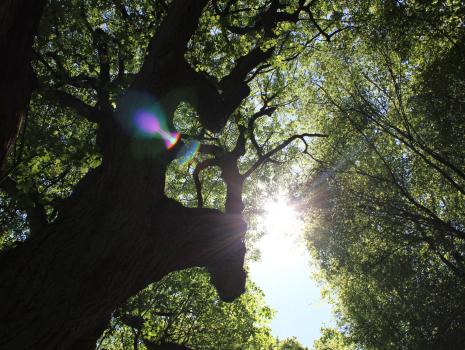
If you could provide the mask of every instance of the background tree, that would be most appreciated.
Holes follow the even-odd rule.
[[[460,18],[464,8],[457,2],[439,3],[432,6],[419,2],[380,2],[356,8],[347,6],[342,20],[360,21],[355,30],[342,33],[314,63],[313,83],[321,117],[321,129],[332,136],[316,145],[321,165],[308,184],[314,193],[312,204],[315,222],[308,239],[323,270],[323,278],[327,281],[346,335],[367,349],[461,349],[464,345],[464,253],[465,244],[464,171],[464,98],[463,91],[464,33]]]
[[[295,337],[291,337],[278,342],[276,350],[306,350],[307,348],[303,346],[299,343]]]
[[[330,328],[321,328],[322,336],[314,342],[314,350],[352,350],[356,348],[346,336],[336,329]]]

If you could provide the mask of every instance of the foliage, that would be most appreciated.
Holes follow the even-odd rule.
[[[331,328],[321,328],[322,336],[314,342],[314,350],[354,350],[355,346],[339,331],[335,329]]]
[[[277,341],[277,346],[276,350],[305,350],[308,348],[303,347],[297,340],[295,337],[290,337],[292,338],[288,338],[281,341]]]
[[[152,344],[176,343],[194,349],[266,349],[273,341],[268,324],[272,316],[273,312],[264,304],[262,292],[250,281],[246,293],[231,304],[220,301],[214,289],[209,282],[209,277],[207,273],[199,269],[191,269],[170,274],[161,281],[153,284],[131,299],[115,313],[109,329],[105,331],[99,343],[99,348],[112,349],[146,348],[151,349]]]
[[[461,349],[464,344],[465,320],[463,316],[465,289],[465,270],[464,259],[465,237],[464,126],[463,63],[465,59],[463,26],[456,27],[457,16],[464,8],[442,3],[443,8],[415,2],[385,2],[383,7],[370,7],[364,15],[355,10],[354,15],[368,21],[352,32],[343,34],[314,61],[313,89],[320,108],[318,122],[331,137],[315,146],[315,154],[322,162],[310,181],[314,194],[312,225],[308,238],[311,247],[322,268],[345,334],[368,349]],[[368,29],[376,25],[383,36],[377,39]],[[444,16],[441,22],[429,21],[430,16]],[[399,15],[391,16],[393,10]]]

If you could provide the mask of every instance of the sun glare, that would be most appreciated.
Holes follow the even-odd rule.
[[[266,231],[266,234],[276,236],[299,235],[301,228],[301,222],[293,205],[283,196],[279,196],[277,199],[266,202],[264,208],[265,214],[263,218]]]
[[[260,217],[260,223],[265,235],[259,241],[257,247],[263,256],[286,257],[281,263],[285,263],[285,260],[292,264],[290,257],[301,254],[303,246],[299,242],[302,234],[303,224],[299,217],[297,209],[294,203],[288,199],[285,195],[278,195],[278,196],[265,202],[263,206],[263,213]]]

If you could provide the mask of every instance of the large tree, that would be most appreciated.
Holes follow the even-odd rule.
[[[0,315],[0,347],[5,349],[48,348],[82,349],[92,347],[107,324],[113,311],[130,296],[172,271],[194,266],[206,266],[222,300],[231,301],[243,293],[245,284],[243,265],[245,252],[242,190],[246,179],[295,140],[305,141],[320,134],[295,133],[276,143],[275,133],[257,132],[259,121],[287,103],[277,97],[286,87],[282,71],[321,36],[330,41],[332,24],[319,25],[318,18],[325,16],[315,2],[174,0],[170,2],[130,1],[82,1],[65,0],[53,2],[46,8],[33,50],[38,92],[30,106],[31,116],[16,158],[9,159],[15,170],[1,179],[2,214],[23,225],[14,229],[7,222],[2,238],[7,247],[0,257],[0,295],[3,305]],[[202,155],[195,168],[184,166],[184,174],[191,176],[196,195],[196,207],[174,192],[173,170],[166,172],[175,157],[185,158],[194,145]],[[215,206],[221,210],[205,207],[209,200],[202,189],[202,175],[213,169],[219,169],[216,181],[224,186],[224,200]]]

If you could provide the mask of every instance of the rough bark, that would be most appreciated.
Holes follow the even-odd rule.
[[[0,170],[11,147],[14,143],[26,111],[33,88],[33,76],[31,66],[32,44],[46,0],[5,0],[0,3],[0,50],[1,54],[0,61],[0,141],[1,145],[0,154]]]
[[[245,273],[242,267],[245,250],[243,239],[245,224],[240,218],[211,209],[186,208],[163,195],[163,189],[165,164],[159,160],[132,160],[109,162],[85,176],[63,210],[58,220],[42,232],[2,256],[0,262],[2,269],[0,291],[2,306],[0,313],[0,349],[54,349],[83,348],[84,344],[95,344],[96,339],[107,323],[112,312],[118,305],[150,283],[158,280],[169,272],[192,266],[206,266],[212,272],[212,276],[221,297],[226,300],[232,300],[244,291]]]

